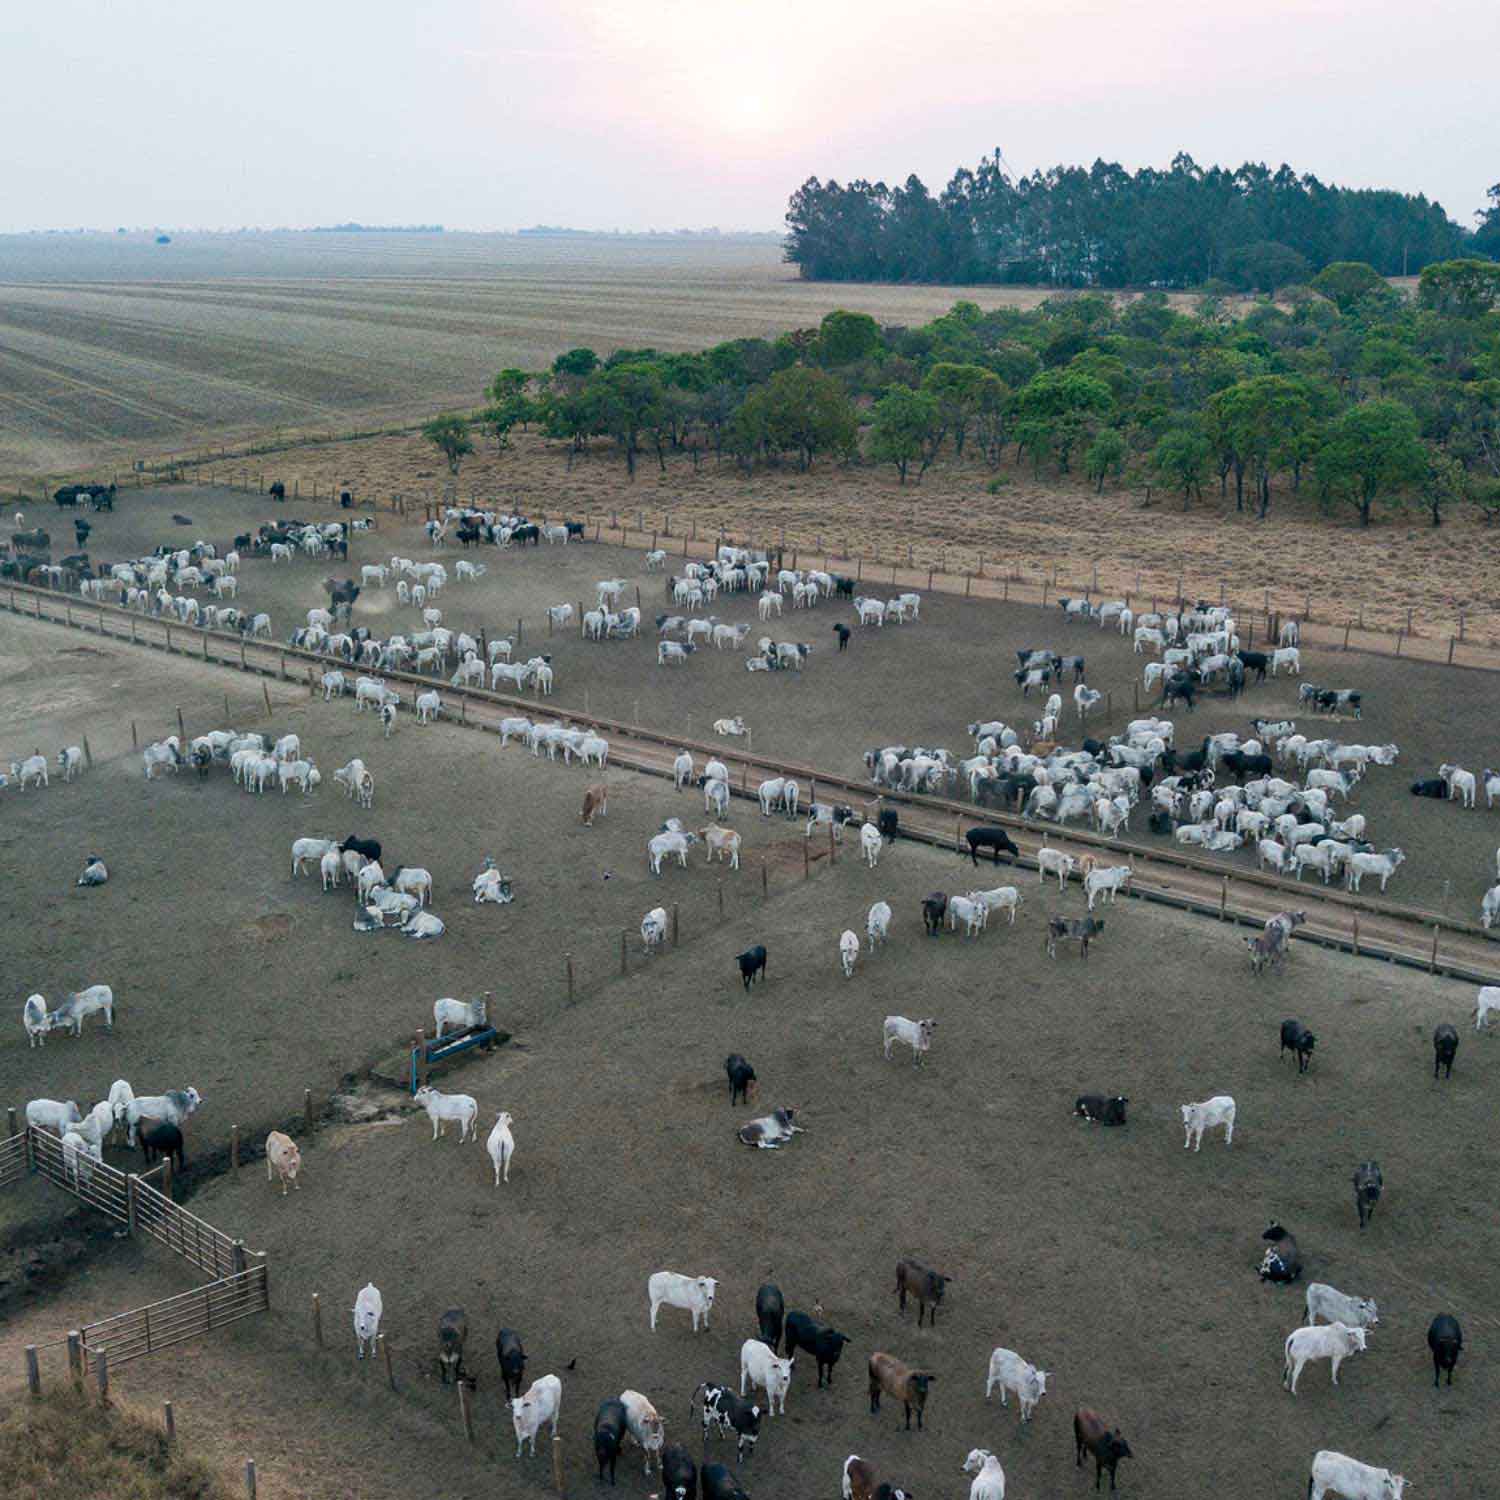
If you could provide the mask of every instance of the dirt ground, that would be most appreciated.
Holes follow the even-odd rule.
[[[684,1402],[699,1379],[732,1379],[761,1279],[852,1336],[831,1393],[814,1391],[803,1370],[744,1478],[751,1494],[830,1492],[852,1450],[919,1494],[963,1494],[958,1466],[971,1446],[993,1447],[1019,1495],[1087,1488],[1071,1466],[1071,1410],[1090,1404],[1118,1419],[1137,1454],[1122,1483],[1164,1494],[1289,1491],[1319,1446],[1400,1468],[1422,1491],[1479,1487],[1485,1425],[1500,1388],[1481,1352],[1495,1299],[1491,1040],[1464,1030],[1469,988],[1299,946],[1286,971],[1254,983],[1234,929],[1124,901],[1089,961],[1042,956],[1044,914],[1083,906],[1024,875],[1021,920],[972,942],[921,936],[919,897],[972,884],[951,857],[898,842],[872,872],[850,857],[802,879],[799,828],[733,809],[750,849],[742,873],[724,876],[726,921],[701,856],[653,881],[640,858],[645,835],[689,802],[662,783],[615,772],[609,817],[587,831],[576,822],[584,776],[445,725],[380,741],[364,717],[277,685],[270,727],[296,730],[325,768],[362,754],[379,782],[374,812],[354,816],[329,782],[313,799],[245,796],[222,773],[144,782],[128,736],[225,722],[266,727],[258,682],[0,615],[8,732],[50,747],[89,733],[97,764],[77,785],[4,796],[0,872],[11,900],[13,1001],[105,978],[119,995],[119,1027],[27,1050],[19,1028],[0,1052],[4,1098],[98,1097],[118,1075],[144,1090],[196,1083],[207,1099],[189,1142],[195,1156],[287,1117],[404,1042],[440,995],[494,991],[493,1015],[517,1040],[441,1080],[480,1099],[482,1135],[502,1107],[516,1116],[512,1183],[495,1190],[482,1145],[432,1144],[425,1120],[324,1129],[308,1147],[304,1188],[284,1201],[253,1170],[198,1190],[193,1209],[271,1256],[272,1317],[120,1376],[125,1393],[146,1404],[187,1387],[213,1453],[257,1456],[265,1495],[530,1493],[547,1482],[544,1459],[514,1465],[487,1348],[501,1322],[523,1332],[535,1375],[562,1373],[569,1483],[591,1487],[588,1429],[596,1402],[628,1385],[646,1392],[692,1449]],[[648,646],[554,640],[560,707],[641,689],[644,722],[743,709],[769,744],[815,761],[885,737],[958,739],[970,715],[1022,706],[1003,672],[1014,643],[1083,642],[1118,701],[1140,663],[1110,635],[946,599],[917,626],[862,634],[850,654],[771,681],[706,652],[675,673],[648,664]],[[432,870],[448,935],[431,945],[352,931],[350,899],[288,878],[290,839],[353,830]],[[1258,1283],[1259,1230],[1274,1216],[1298,1233],[1311,1279],[1379,1299],[1383,1322],[1336,1392],[1312,1369],[1295,1403],[1278,1388],[1281,1340],[1300,1320],[1301,1294]],[[1485,726],[1441,716],[1466,672],[1422,686],[1422,669],[1352,656],[1319,679],[1364,687],[1371,707],[1358,736],[1401,741],[1404,781],[1422,721],[1461,746]],[[627,561],[591,547],[496,557],[484,582],[442,595],[443,608],[528,616]],[[124,1248],[11,1326],[74,1327],[91,1292],[95,1316],[185,1287],[186,1270]],[[769,1105],[797,1105],[809,1129],[784,1153],[749,1153],[735,1143],[721,1063],[735,1049],[756,1064]],[[437,1314],[465,1306],[480,1374],[478,1451],[470,1457],[431,1364]],[[867,1414],[861,1367],[878,1347],[937,1372],[925,1434]],[[694,1339],[677,1313],[648,1334],[643,1280],[661,1267],[722,1278],[713,1331]],[[981,1398],[986,1358],[1001,1343],[1056,1373],[1030,1430]],[[401,1394],[349,1358],[345,1300],[368,1278],[383,1289]],[[897,1318],[891,1262],[912,1253],[956,1277],[937,1331]],[[283,620],[317,589],[318,565],[246,562],[246,599]],[[618,935],[657,902],[680,905],[682,946],[618,977]],[[1182,1153],[1176,1106],[1223,1091],[1240,1103],[1235,1147]],[[1451,1391],[1431,1392],[1423,1331],[1438,1310],[1457,1313],[1472,1345]],[[835,941],[879,898],[897,911],[890,944],[843,981]],[[880,1058],[880,1019],[892,1011],[940,1020],[929,1066]],[[1073,1121],[1068,1106],[1084,1089],[1129,1095],[1132,1123],[1116,1133]],[[1369,1230],[1358,1231],[1347,1177],[1368,1156],[1382,1161],[1388,1194]],[[1297,1015],[1321,1036],[1312,1072],[1300,1080],[1274,1050],[1284,1015]],[[517,881],[514,907],[474,908],[467,884],[487,852]],[[1453,1081],[1432,1082],[1429,1036],[1440,1019],[1463,1030]],[[233,529],[267,503],[195,495],[188,513]],[[756,940],[770,948],[769,983],[746,998],[732,956]],[[1224,1451],[1201,1442],[1213,1419],[1278,1439]],[[71,888],[83,855],[100,847],[115,875],[102,891]],[[1420,804],[1448,842],[1486,817]],[[322,1293],[331,1350],[312,1351],[307,1299]],[[799,716],[747,693],[819,693]],[[983,702],[949,701],[958,682],[994,682]],[[944,689],[910,691],[941,649]],[[566,1006],[563,954],[575,955],[579,1003]],[[107,549],[137,547],[124,507]],[[770,900],[762,902],[755,865],[770,854]],[[1261,689],[1248,711],[1280,706]]]
[[[1099,737],[1121,731],[1134,714],[1134,690],[1147,659],[1114,630],[1066,622],[1056,609],[926,593],[919,625],[859,630],[846,654],[837,653],[833,622],[854,620],[847,604],[786,613],[762,627],[751,595],[721,596],[709,612],[728,623],[751,622],[751,636],[808,641],[815,648],[804,673],[747,673],[740,653],[699,650],[682,668],[657,668],[652,618],[673,608],[666,596],[667,574],[646,572],[641,550],[589,545],[475,551],[488,570],[481,581],[450,585],[438,600],[447,625],[492,637],[524,627],[517,660],[538,650],[552,656],[557,686],[547,710],[590,712],[708,741],[716,718],[743,716],[757,753],[850,776],[862,775],[862,751],[887,744],[940,745],[968,754],[967,723],[994,718],[1028,727],[1042,708],[1039,694],[1024,697],[1011,678],[1018,646],[1046,646],[1088,658],[1088,682],[1111,695],[1112,713],[1091,715],[1086,730]],[[1486,672],[1307,647],[1300,681],[1363,691],[1364,718],[1326,724],[1298,712],[1297,679],[1284,675],[1249,689],[1238,705],[1211,695],[1192,714],[1178,713],[1180,746],[1191,747],[1194,737],[1231,729],[1246,735],[1251,717],[1292,717],[1305,732],[1350,743],[1397,743],[1402,754],[1395,768],[1373,767],[1347,806],[1368,818],[1367,836],[1379,848],[1402,847],[1407,856],[1387,895],[1447,920],[1477,921],[1482,894],[1494,883],[1500,812],[1413,799],[1408,786],[1450,760],[1479,772],[1500,762],[1493,721],[1494,679]],[[129,492],[115,515],[102,515],[91,541],[96,559],[135,555],[166,538],[207,536],[223,542],[277,510],[267,499],[218,489]],[[275,636],[283,641],[322,597],[320,579],[392,556],[441,557],[452,572],[459,548],[431,549],[416,522],[397,529],[397,517],[381,513],[378,532],[357,534],[347,568],[301,559],[285,565],[248,557],[242,565],[240,606],[270,612]],[[639,590],[647,627],[640,642],[588,643],[574,629],[547,635],[546,609],[559,601],[593,606],[597,579],[626,578],[628,604]],[[354,618],[381,635],[421,628],[417,611],[397,605],[393,584],[363,591]],[[0,755],[9,760],[30,749],[23,732],[0,736]],[[1081,736],[1067,685],[1064,734],[1075,744]],[[1227,870],[1254,866],[1253,850],[1220,857]],[[325,772],[349,758],[310,746]],[[172,528],[166,517],[174,510],[194,517],[195,528]],[[930,689],[922,687],[938,662],[942,675]],[[304,517],[325,516],[326,508],[302,507]],[[1134,836],[1149,841],[1140,815]],[[1144,713],[1157,695],[1140,694]]]

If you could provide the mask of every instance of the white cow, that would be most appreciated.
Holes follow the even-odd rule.
[[[986,891],[974,891],[968,893],[968,900],[984,905],[989,911],[1009,910],[1009,924],[1014,925],[1018,909],[1023,897],[1020,890],[1013,886],[1004,886]]]
[[[889,928],[893,913],[889,904],[884,901],[876,901],[868,911],[866,929],[872,955],[878,940],[882,942],[888,938]]]
[[[1476,1031],[1485,1029],[1489,1015],[1493,1011],[1500,1012],[1500,986],[1484,986],[1479,989],[1474,1013]]]
[[[1295,1397],[1298,1380],[1305,1364],[1311,1360],[1326,1358],[1331,1361],[1332,1382],[1336,1387],[1338,1369],[1343,1359],[1356,1352],[1363,1352],[1367,1347],[1368,1330],[1361,1328],[1350,1328],[1339,1321],[1329,1325],[1309,1326],[1295,1330],[1286,1338],[1283,1383]]]
[[[969,1500],[1005,1500],[1005,1474],[999,1459],[987,1450],[976,1449],[970,1451],[962,1467],[962,1472],[975,1474],[970,1491]],[[848,1491],[845,1500],[849,1500]]]
[[[50,1028],[45,998],[41,993],[33,993],[25,1002],[23,1008],[23,1025],[28,1037],[29,1045],[34,1048],[44,1044],[45,1034]]]
[[[1110,905],[1114,903],[1117,893],[1128,885],[1133,872],[1129,865],[1091,869],[1084,877],[1084,887],[1087,897],[1087,910],[1093,910],[1096,897],[1107,897]]]
[[[882,836],[875,824],[867,822],[862,825],[860,832],[861,850],[867,864],[872,869],[877,866],[883,843]]]
[[[1305,1302],[1307,1326],[1315,1326],[1320,1316],[1330,1323],[1338,1322],[1352,1328],[1371,1328],[1378,1325],[1378,1309],[1374,1299],[1349,1296],[1338,1291],[1330,1285],[1321,1283],[1310,1283],[1306,1290]]]
[[[658,1411],[642,1393],[629,1389],[622,1391],[619,1398],[626,1410],[627,1437],[641,1447],[645,1456],[645,1473],[650,1474],[653,1454],[659,1457],[664,1445],[664,1427]]]
[[[1406,1478],[1387,1469],[1371,1466],[1332,1450],[1319,1450],[1313,1459],[1306,1500],[1324,1500],[1330,1493],[1344,1500],[1402,1500]]]
[[[648,1278],[648,1295],[650,1302],[650,1328],[655,1331],[658,1311],[662,1304],[690,1311],[693,1331],[698,1332],[701,1317],[702,1327],[706,1331],[709,1325],[709,1316],[715,1297],[717,1279],[709,1277],[691,1277],[668,1271],[657,1271]]]
[[[531,1456],[535,1458],[535,1440],[540,1427],[550,1422],[554,1440],[556,1439],[562,1387],[559,1378],[552,1373],[533,1382],[523,1396],[512,1399],[510,1403],[516,1440],[516,1458],[521,1456],[523,1444],[529,1442]]]
[[[990,1358],[984,1399],[989,1400],[995,1387],[1000,1386],[1002,1407],[1008,1405],[1008,1395],[1012,1390],[1017,1394],[1022,1422],[1029,1421],[1033,1410],[1045,1391],[1049,1372],[1036,1368],[1013,1351],[1003,1347],[996,1347]]]
[[[839,940],[839,951],[841,965],[846,978],[852,978],[860,951],[860,942],[858,936],[851,930],[845,929]]]
[[[752,1389],[760,1386],[766,1390],[768,1415],[774,1417],[779,1402],[781,1414],[785,1416],[785,1397],[790,1385],[794,1358],[779,1358],[770,1347],[758,1339],[748,1339],[742,1344],[740,1364],[740,1395],[744,1397],[747,1379]]]
[[[437,1140],[445,1131],[447,1120],[457,1120],[460,1124],[460,1143],[467,1139],[477,1139],[477,1125],[478,1105],[472,1096],[460,1094],[446,1094],[430,1087],[419,1088],[412,1097],[414,1103],[426,1110],[433,1125],[433,1141]]]
[[[912,1021],[905,1017],[892,1015],[885,1018],[883,1024],[883,1052],[886,1059],[890,1060],[892,1047],[898,1040],[912,1046],[914,1066],[919,1065],[923,1057],[930,1049],[933,1032],[937,1023],[935,1019],[927,1018],[920,1021]]]
[[[359,1360],[366,1358],[366,1346],[368,1343],[370,1356],[374,1356],[383,1309],[381,1294],[373,1283],[367,1283],[357,1296],[353,1311],[354,1329],[357,1341]]]
[[[496,1122],[486,1142],[486,1148],[494,1168],[496,1187],[500,1186],[502,1179],[508,1183],[509,1167],[514,1151],[514,1142],[511,1130],[512,1116],[503,1111],[498,1114]]]
[[[1075,856],[1043,845],[1037,852],[1039,882],[1044,882],[1049,874],[1054,874],[1058,877],[1060,891],[1065,889],[1067,881],[1077,862]]]
[[[1185,1131],[1185,1150],[1191,1145],[1195,1151],[1200,1151],[1204,1131],[1221,1126],[1225,1129],[1225,1147],[1231,1146],[1236,1114],[1236,1104],[1231,1096],[1215,1096],[1203,1102],[1181,1105],[1181,1116]]]
[[[640,928],[644,949],[649,954],[655,952],[664,946],[668,924],[668,914],[664,908],[658,907],[648,912],[641,921]]]

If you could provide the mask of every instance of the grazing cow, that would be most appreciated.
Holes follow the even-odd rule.
[[[1433,1319],[1427,1334],[1427,1340],[1434,1362],[1434,1388],[1438,1386],[1441,1372],[1446,1371],[1448,1376],[1447,1384],[1451,1386],[1453,1373],[1462,1349],[1463,1339],[1461,1327],[1456,1319],[1448,1314],[1441,1314]]]
[[[441,1384],[458,1383],[464,1379],[463,1357],[467,1334],[466,1316],[462,1308],[450,1308],[440,1315],[438,1326],[438,1361]]]
[[[940,935],[945,925],[948,902],[948,895],[939,891],[928,895],[922,902],[922,909],[925,930],[930,937]]]
[[[920,1064],[930,1047],[937,1020],[929,1018],[916,1022],[900,1016],[886,1016],[883,1025],[883,1054],[888,1061],[891,1057],[891,1047],[899,1040],[912,1046],[914,1066]]]
[[[1093,1094],[1079,1095],[1073,1108],[1073,1114],[1092,1123],[1099,1123],[1106,1126],[1122,1126],[1127,1123],[1126,1111],[1129,1101],[1128,1096],[1105,1096]]]
[[[700,1319],[706,1331],[717,1284],[716,1277],[691,1277],[668,1271],[658,1271],[648,1278],[648,1295],[650,1303],[650,1328],[655,1331],[658,1311],[662,1304],[690,1311],[693,1332],[698,1332]]]
[[[1451,1071],[1458,1047],[1459,1039],[1456,1028],[1446,1022],[1437,1026],[1433,1034],[1434,1058],[1434,1078],[1437,1079],[1440,1067],[1446,1069],[1445,1078],[1451,1078]]]
[[[664,1430],[661,1417],[649,1399],[637,1391],[627,1389],[621,1392],[619,1399],[625,1408],[627,1428],[626,1439],[642,1449],[644,1456],[644,1472],[649,1475],[651,1471],[653,1454],[660,1456],[664,1441]]]
[[[910,1430],[912,1409],[916,1410],[918,1431],[923,1429],[923,1415],[930,1384],[937,1376],[925,1371],[914,1370],[896,1357],[882,1351],[877,1351],[869,1357],[868,1366],[870,1409],[872,1414],[879,1414],[881,1394],[903,1402],[906,1430]]]
[[[511,1401],[521,1395],[521,1384],[527,1359],[521,1339],[514,1329],[501,1327],[498,1332],[496,1340],[496,1351],[507,1401]]]
[[[725,1059],[725,1069],[731,1088],[731,1106],[743,1099],[748,1104],[759,1086],[754,1068],[739,1053],[732,1053]]]
[[[839,940],[839,948],[841,967],[846,978],[852,978],[861,947],[858,936],[851,930],[845,929]]]
[[[1324,1326],[1308,1326],[1293,1331],[1284,1341],[1284,1357],[1283,1384],[1295,1397],[1298,1379],[1305,1364],[1310,1360],[1328,1358],[1331,1362],[1332,1384],[1338,1386],[1337,1371],[1343,1359],[1356,1352],[1363,1352],[1367,1346],[1367,1329],[1351,1328],[1339,1322]]]
[[[661,1455],[660,1466],[664,1500],[696,1500],[698,1489],[697,1465],[682,1445],[674,1444],[665,1447]]]
[[[1185,1131],[1185,1150],[1190,1146],[1196,1151],[1201,1151],[1201,1143],[1205,1131],[1220,1126],[1224,1127],[1226,1148],[1231,1146],[1236,1114],[1236,1104],[1231,1096],[1215,1096],[1201,1103],[1181,1105],[1181,1116]]]
[[[541,1426],[550,1421],[554,1442],[556,1441],[561,1398],[561,1383],[557,1375],[549,1374],[531,1383],[524,1396],[511,1399],[512,1420],[517,1442],[516,1457],[520,1457],[523,1442],[529,1442],[531,1456],[535,1458],[535,1438]]]
[[[703,1440],[706,1449],[710,1428],[717,1427],[722,1436],[735,1435],[737,1442],[737,1462],[743,1462],[758,1440],[762,1411],[757,1404],[741,1400],[731,1388],[705,1382],[700,1383],[690,1399],[689,1420],[701,1394]]]
[[[601,1402],[597,1410],[593,1432],[593,1445],[598,1468],[598,1480],[602,1483],[606,1466],[609,1470],[611,1487],[615,1485],[616,1463],[627,1429],[627,1412],[624,1404],[619,1398],[609,1398]]]
[[[1134,1457],[1129,1445],[1094,1409],[1082,1408],[1075,1413],[1074,1421],[1075,1451],[1075,1467],[1082,1467],[1084,1451],[1089,1452],[1096,1460],[1096,1492],[1099,1488],[1103,1472],[1107,1468],[1111,1478],[1110,1490],[1115,1491],[1117,1465],[1121,1459]]]
[[[745,990],[748,992],[757,975],[764,983],[767,958],[767,952],[764,945],[755,945],[736,957]]]
[[[81,991],[67,995],[48,1016],[48,1030],[63,1030],[71,1028],[75,1037],[81,1036],[83,1020],[92,1015],[103,1014],[106,1030],[113,1031],[113,992],[109,985],[95,984]]]
[[[300,1150],[292,1138],[281,1132],[272,1130],[268,1135],[265,1144],[268,1182],[273,1180],[273,1171],[280,1179],[283,1197],[287,1195],[287,1182],[300,1189],[298,1178],[301,1164]]]
[[[1049,915],[1045,947],[1048,957],[1055,959],[1058,941],[1077,941],[1080,946],[1081,957],[1086,960],[1090,941],[1103,931],[1106,918],[1066,919]]]
[[[764,1283],[757,1290],[755,1301],[756,1318],[762,1341],[775,1353],[779,1353],[785,1315],[784,1300],[779,1287],[772,1283]]]
[[[816,1362],[818,1388],[831,1384],[833,1370],[849,1340],[847,1336],[817,1322],[806,1314],[795,1310],[788,1314],[785,1321],[786,1354],[790,1359],[800,1349],[810,1353]]]
[[[1332,1450],[1319,1450],[1313,1460],[1307,1490],[1307,1500],[1323,1500],[1331,1493],[1343,1500],[1402,1500],[1406,1478],[1388,1470],[1371,1466]]]
[[[770,1115],[753,1120],[738,1128],[737,1137],[743,1144],[762,1149],[775,1149],[787,1143],[797,1133],[805,1133],[804,1128],[793,1123],[796,1110],[789,1108],[780,1108],[773,1111]]]
[[[1294,1018],[1287,1018],[1281,1024],[1279,1059],[1289,1050],[1294,1051],[1300,1075],[1308,1070],[1317,1039],[1315,1035]]]
[[[1002,1406],[1008,1406],[1008,1395],[1012,1390],[1017,1394],[1022,1422],[1028,1422],[1037,1403],[1045,1392],[1049,1372],[1036,1368],[1013,1351],[1003,1347],[996,1347],[990,1358],[984,1399],[989,1400],[996,1386],[1000,1387]]]
[[[590,784],[585,791],[580,819],[584,825],[592,827],[594,816],[607,816],[608,787],[605,783]]]
[[[1383,1177],[1378,1163],[1372,1160],[1359,1164],[1352,1177],[1360,1228],[1364,1228],[1368,1219],[1372,1216],[1383,1190]]]
[[[790,1385],[794,1364],[794,1358],[781,1359],[760,1339],[746,1339],[742,1345],[740,1360],[740,1396],[744,1396],[747,1379],[753,1391],[757,1387],[765,1389],[767,1396],[767,1415],[774,1417],[779,1402],[782,1415],[785,1415],[785,1397]]]
[[[353,1311],[354,1329],[357,1341],[358,1359],[366,1358],[366,1347],[368,1343],[370,1356],[374,1355],[383,1308],[381,1295],[373,1283],[367,1283],[357,1296]]]
[[[930,1308],[930,1320],[935,1327],[936,1313],[943,1300],[946,1285],[955,1278],[936,1272],[909,1257],[897,1262],[896,1273],[896,1288],[899,1310],[904,1313],[908,1292],[918,1304],[920,1328]]]
[[[965,835],[971,857],[971,862],[977,866],[977,853],[982,848],[991,851],[994,863],[998,865],[1002,849],[1008,854],[1012,863],[1018,859],[1020,851],[1003,828],[991,825],[981,825],[968,830]]]
[[[1294,1236],[1277,1222],[1273,1222],[1263,1233],[1261,1238],[1269,1242],[1258,1268],[1260,1279],[1281,1283],[1290,1283],[1299,1279],[1303,1269],[1299,1246]]]

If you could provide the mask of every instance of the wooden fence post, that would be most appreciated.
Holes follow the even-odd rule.
[[[100,1348],[96,1356],[96,1383],[99,1400],[102,1405],[109,1405],[109,1383],[107,1350]]]
[[[1343,643],[1342,649],[1347,652],[1349,648],[1349,641],[1352,622],[1346,620]]]
[[[571,953],[565,955],[565,961],[568,1001],[570,1005],[574,1003],[575,988],[573,959]]]
[[[75,1387],[81,1387],[83,1374],[83,1364],[80,1330],[69,1330],[67,1337],[68,1358],[70,1373]]]
[[[172,1157],[168,1155],[164,1157],[162,1187],[163,1195],[170,1199],[172,1195],[173,1174]]]
[[[311,1088],[304,1088],[304,1123],[307,1130],[312,1131],[314,1120],[312,1094]]]
[[[17,1109],[13,1106],[7,1108],[7,1136],[12,1137],[19,1133],[18,1128]]]
[[[186,743],[186,738],[182,711],[179,706],[176,710],[176,715],[179,731],[180,741]]]
[[[42,1392],[37,1346],[33,1344],[25,1346],[25,1360],[29,1393],[34,1397],[39,1397]]]
[[[561,1438],[554,1433],[552,1441],[552,1468],[555,1491],[560,1495],[564,1495],[564,1477]]]
[[[1219,908],[1219,920],[1224,920],[1226,915],[1227,903],[1227,898],[1229,883],[1229,878],[1226,874],[1221,881],[1221,888]]]
[[[237,1172],[240,1165],[240,1126],[234,1125],[231,1131],[230,1159],[232,1171]]]
[[[137,1205],[139,1182],[139,1175],[131,1173],[127,1177],[127,1219],[128,1231],[133,1237],[137,1230]]]
[[[764,855],[762,855],[760,865],[762,880],[762,890],[763,900],[768,896],[768,870],[766,860]]]
[[[834,825],[830,820],[828,833],[829,845],[829,858],[830,866],[836,865],[836,844],[834,834]]]
[[[625,977],[627,973],[628,960],[627,949],[627,932],[622,929],[620,935],[620,969],[621,977]]]
[[[320,1294],[313,1292],[312,1297],[313,1331],[316,1346],[320,1348],[324,1347],[324,1340],[321,1313],[321,1303]]]
[[[723,883],[722,878],[716,883],[719,921],[722,923],[724,919],[724,906]]]
[[[1429,973],[1435,973],[1436,969],[1440,928],[1440,924],[1434,923],[1432,943],[1429,965]]]
[[[1454,652],[1455,638],[1450,636],[1450,642],[1447,655],[1447,663],[1452,664]]]
[[[1353,956],[1359,956],[1359,919],[1357,911],[1353,916],[1352,931],[1352,952]]]
[[[163,1403],[164,1424],[166,1440],[170,1444],[175,1441],[175,1419],[172,1401],[168,1400]]]
[[[671,943],[674,948],[678,946],[679,936],[679,904],[674,902],[671,911]]]
[[[271,718],[273,711],[267,684],[263,681],[262,685],[266,716]],[[285,659],[283,655],[283,676],[284,674],[284,663]]]
[[[467,1440],[472,1443],[474,1438],[472,1413],[469,1400],[468,1385],[461,1376],[458,1381],[458,1392],[460,1412]]]
[[[246,1459],[245,1464],[245,1481],[248,1500],[256,1500],[257,1492],[256,1465],[254,1459]]]
[[[93,759],[90,745],[86,733],[83,737],[83,747],[87,766],[92,770],[93,764]]]

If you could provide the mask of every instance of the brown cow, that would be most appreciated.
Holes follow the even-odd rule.
[[[935,1326],[936,1312],[942,1301],[946,1285],[954,1278],[936,1272],[914,1259],[906,1258],[898,1261],[896,1272],[896,1287],[900,1310],[904,1312],[908,1293],[917,1301],[919,1309],[919,1328],[930,1309],[930,1320]]]
[[[300,1150],[294,1141],[284,1133],[272,1130],[266,1140],[267,1181],[273,1180],[273,1169],[280,1178],[283,1196],[287,1194],[287,1182],[299,1188],[298,1176],[300,1169]]]
[[[607,815],[607,806],[608,790],[605,784],[600,783],[588,786],[585,791],[582,812],[582,821],[585,826],[592,826],[595,815]]]
[[[1133,1457],[1129,1444],[1092,1409],[1083,1408],[1076,1411],[1074,1421],[1075,1445],[1075,1466],[1082,1467],[1084,1450],[1090,1452],[1096,1459],[1096,1492],[1099,1487],[1106,1466],[1111,1474],[1111,1491],[1116,1490],[1116,1470],[1119,1459]]]
[[[900,1360],[882,1351],[877,1351],[869,1357],[868,1365],[870,1408],[873,1415],[879,1413],[881,1392],[904,1403],[906,1430],[910,1429],[912,1408],[916,1408],[918,1430],[923,1428],[923,1413],[929,1385],[937,1376],[926,1372],[913,1370]]]

